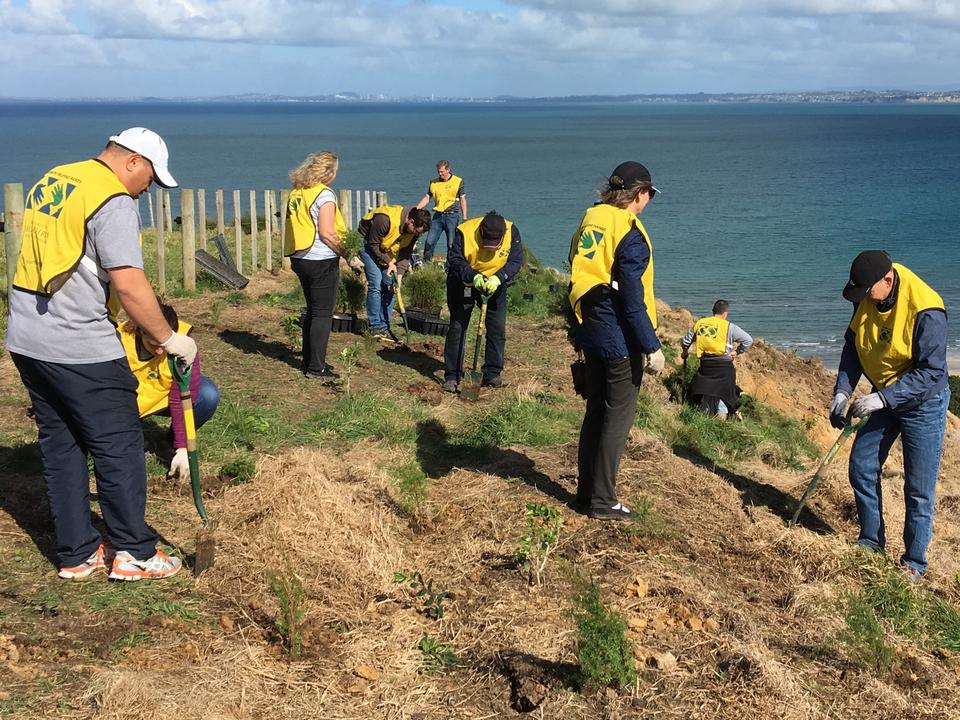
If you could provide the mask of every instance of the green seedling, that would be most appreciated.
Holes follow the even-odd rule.
[[[543,573],[550,555],[557,548],[564,521],[559,511],[555,508],[536,503],[527,503],[525,509],[526,533],[521,537],[516,554],[518,560],[527,571],[529,584],[543,585]]]
[[[303,631],[306,612],[304,588],[301,581],[297,575],[289,569],[281,573],[272,573],[269,577],[269,587],[279,605],[279,615],[275,624],[289,657],[295,660],[300,658],[302,649]]]
[[[301,344],[302,338],[301,323],[299,314],[293,313],[285,316],[280,320],[280,324],[283,329],[286,339],[291,345],[298,346]]]
[[[600,597],[600,587],[594,582],[589,582],[574,598],[572,615],[576,625],[577,652],[580,667],[581,685],[588,688],[609,687],[628,687],[636,682],[635,661],[630,642],[626,635],[627,626],[621,616],[604,606]]]
[[[443,602],[448,595],[446,591],[434,592],[433,579],[425,580],[419,571],[412,572],[396,572],[393,579],[396,584],[408,583],[410,588],[414,593],[414,597],[423,600],[422,606],[425,614],[429,617],[435,619],[441,619],[444,614]]]
[[[355,342],[351,345],[342,349],[338,355],[340,364],[341,383],[346,394],[350,394],[350,383],[353,371],[358,367],[361,353],[360,344]]]
[[[441,642],[435,638],[424,635],[418,643],[418,648],[421,653],[421,664],[424,671],[428,673],[438,673],[453,667],[458,660],[452,646]]]

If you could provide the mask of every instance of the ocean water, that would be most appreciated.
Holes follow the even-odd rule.
[[[288,171],[310,152],[329,148],[342,159],[336,187],[387,190],[391,203],[415,203],[424,193],[438,159],[450,159],[455,172],[465,178],[470,214],[495,209],[517,222],[524,240],[546,264],[562,265],[571,235],[605,175],[622,160],[635,159],[647,164],[661,193],[641,216],[654,242],[657,296],[703,315],[720,296],[731,302],[731,319],[751,333],[806,356],[818,354],[829,364],[836,360],[851,307],[839,296],[853,257],[862,249],[882,248],[916,271],[944,296],[951,318],[950,352],[960,351],[960,326],[955,314],[960,298],[960,107],[869,105],[562,105],[498,104],[456,105],[186,104],[0,104],[0,181],[29,183],[54,164],[95,155],[109,135],[127,126],[146,125],[163,134],[171,150],[171,168],[183,187],[255,190],[286,188]]]

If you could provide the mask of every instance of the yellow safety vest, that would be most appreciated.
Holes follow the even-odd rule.
[[[580,302],[584,295],[598,285],[610,285],[612,269],[618,245],[634,227],[639,231],[647,244],[650,255],[649,262],[641,278],[644,289],[644,299],[646,311],[654,329],[658,328],[654,290],[654,263],[652,245],[645,229],[637,217],[630,211],[606,204],[598,204],[588,209],[571,241],[569,260],[571,267],[571,287],[569,300],[578,322],[583,323]]]
[[[696,354],[698,358],[705,356],[718,356],[726,354],[726,345],[729,328],[729,321],[723,318],[715,316],[710,316],[699,319],[693,326],[696,345]]]
[[[405,248],[411,244],[417,239],[418,235],[414,234],[400,234],[403,206],[397,205],[384,205],[373,210],[363,217],[363,220],[371,221],[376,214],[386,215],[390,221],[390,229],[385,237],[381,241],[381,250],[389,256],[395,262],[400,250]]]
[[[311,214],[310,209],[324,190],[333,190],[326,185],[321,183],[308,188],[295,188],[290,191],[287,206],[285,224],[284,255],[289,256],[312,247],[317,238],[318,228]],[[347,232],[346,223],[335,201],[335,232],[342,240]]]
[[[479,216],[460,224],[456,229],[462,233],[464,240],[464,255],[467,262],[477,273],[490,277],[504,267],[509,257],[512,243],[512,233],[513,223],[505,219],[506,231],[501,247],[494,249],[483,248],[480,236],[480,225],[484,216]]]
[[[442,181],[438,178],[432,181],[429,186],[429,193],[434,201],[434,212],[444,212],[453,206],[458,197],[457,193],[462,182],[462,178],[452,174],[448,181]]]
[[[914,359],[914,338],[917,314],[926,310],[945,309],[941,296],[909,269],[897,263],[892,263],[899,279],[898,295],[893,307],[888,312],[880,312],[876,304],[865,299],[859,303],[850,324],[855,337],[857,353],[864,373],[877,389],[881,389],[890,385],[911,369]]]
[[[137,351],[137,334],[131,323],[124,323],[120,329],[120,337],[130,369],[138,381],[137,398],[139,416],[144,417],[162,411],[169,406],[169,393],[174,381],[170,371],[166,352],[142,361]],[[178,333],[188,334],[192,328],[190,324],[180,321],[178,327]]]
[[[21,247],[12,287],[31,293],[50,296],[64,284],[84,256],[87,222],[106,202],[115,197],[130,194],[111,169],[96,159],[54,167],[28,193],[24,210]]]

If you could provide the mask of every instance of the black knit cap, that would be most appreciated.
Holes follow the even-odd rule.
[[[479,231],[482,247],[488,249],[496,249],[501,246],[506,233],[506,223],[504,218],[496,213],[496,211],[491,211],[484,216],[479,226]]]
[[[853,303],[858,303],[864,299],[872,286],[885,276],[892,268],[892,260],[886,251],[878,250],[870,250],[859,253],[852,263],[850,271],[849,281],[842,292],[844,298]]]

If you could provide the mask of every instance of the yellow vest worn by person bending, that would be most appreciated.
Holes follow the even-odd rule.
[[[137,333],[128,322],[120,327],[120,337],[130,369],[138,382],[137,399],[139,415],[143,417],[165,410],[169,404],[169,393],[174,380],[170,371],[166,353],[142,361],[137,351]],[[178,327],[178,333],[187,334],[193,328],[190,324],[180,321]]]
[[[490,277],[504,267],[508,260],[512,244],[512,233],[513,223],[505,218],[506,231],[501,247],[494,249],[483,248],[480,236],[480,226],[484,218],[482,215],[460,224],[456,229],[462,233],[464,241],[464,255],[467,262],[477,273]]]
[[[362,218],[366,221],[371,221],[376,214],[386,215],[390,221],[390,229],[387,235],[382,239],[380,244],[381,250],[389,256],[392,261],[396,261],[400,250],[410,245],[418,236],[414,234],[400,234],[403,206],[397,205],[386,205],[374,209]]]
[[[323,183],[307,188],[295,188],[290,191],[286,213],[284,247],[284,255],[289,256],[295,253],[310,249],[316,240],[318,229],[310,210],[320,194],[326,190],[333,190]],[[338,206],[335,202],[335,232],[342,240],[347,232],[345,222]]]
[[[455,175],[452,175],[447,181],[442,181],[438,178],[432,181],[429,186],[429,193],[434,201],[434,212],[443,212],[451,208],[457,200],[457,194],[463,179]]]
[[[720,356],[726,354],[726,346],[729,329],[729,321],[715,315],[699,319],[694,325],[694,334],[696,345],[696,357],[711,356]]]
[[[617,248],[625,236],[635,227],[640,233],[647,245],[650,255],[649,262],[641,278],[644,289],[644,299],[646,311],[654,329],[658,327],[654,291],[654,263],[652,245],[643,225],[635,215],[629,211],[606,204],[598,204],[588,209],[571,241],[569,257],[571,268],[571,287],[569,300],[578,322],[583,323],[579,301],[592,289],[598,285],[611,285],[611,274]]]
[[[49,171],[28,193],[24,211],[21,248],[13,283],[14,288],[35,294],[49,296],[60,288],[84,258],[87,222],[109,199],[130,194],[116,175],[104,164],[96,159],[59,166]],[[105,283],[110,281],[91,259],[86,260]],[[111,317],[115,316],[118,305],[111,291]]]
[[[914,339],[917,315],[926,310],[945,310],[941,296],[909,269],[897,263],[892,263],[899,279],[898,293],[893,307],[888,312],[880,312],[875,304],[865,299],[859,303],[850,325],[855,337],[856,348],[863,372],[876,388],[882,389],[890,385],[911,369],[914,357]]]

